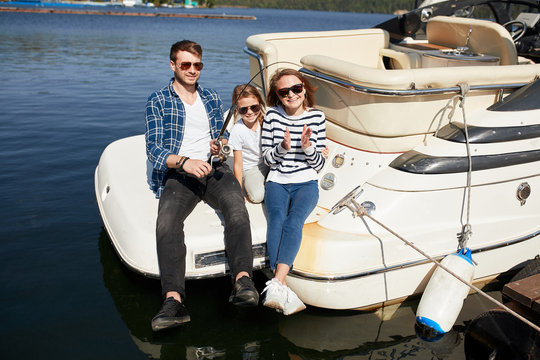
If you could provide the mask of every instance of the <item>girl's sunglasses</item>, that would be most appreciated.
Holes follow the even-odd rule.
[[[189,70],[193,64],[194,69],[197,71],[201,71],[203,67],[203,63],[201,62],[193,62],[195,63],[189,62],[181,62],[179,66],[179,68],[183,71]]]
[[[288,95],[291,90],[294,94],[298,94],[302,92],[303,90],[303,83],[301,83],[292,86],[288,88],[282,88],[277,90],[277,92],[280,97],[284,97],[288,96]]]
[[[243,115],[247,114],[248,110],[248,109],[252,111],[252,113],[258,113],[260,110],[260,105],[258,104],[254,104],[256,105],[253,105],[245,107],[241,107],[238,109],[238,113],[242,115]]]

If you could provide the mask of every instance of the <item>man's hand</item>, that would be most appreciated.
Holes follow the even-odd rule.
[[[183,168],[183,170],[188,173],[193,175],[199,178],[201,178],[207,175],[211,172],[212,168],[210,164],[207,162],[202,160],[194,159],[189,159],[184,163]]]
[[[219,144],[216,139],[212,139],[210,142],[210,151],[212,155],[217,155],[219,152],[220,148]]]

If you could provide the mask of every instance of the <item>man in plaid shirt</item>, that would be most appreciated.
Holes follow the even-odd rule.
[[[186,252],[183,227],[184,221],[199,201],[203,200],[222,212],[225,222],[225,247],[232,276],[235,282],[229,301],[238,306],[257,306],[259,297],[251,279],[253,259],[249,219],[240,185],[227,165],[219,162],[211,164],[207,161],[211,155],[218,154],[220,149],[216,139],[223,125],[223,112],[221,99],[214,90],[201,87],[198,82],[202,68],[202,49],[200,45],[187,39],[172,45],[170,53],[170,66],[174,76],[168,86],[152,94],[148,99],[146,107],[146,151],[153,168],[151,187],[159,199],[156,233],[157,249],[162,291],[165,300],[160,310],[152,320],[152,329],[156,331],[176,326],[191,320],[183,301],[185,294],[185,262]]]

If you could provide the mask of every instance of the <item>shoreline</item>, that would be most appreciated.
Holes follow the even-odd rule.
[[[90,15],[104,15],[127,16],[146,16],[167,17],[190,18],[226,19],[241,20],[256,20],[256,16],[242,15],[210,14],[199,14],[177,13],[151,12],[125,12],[121,11],[87,10],[61,9],[51,8],[30,8],[8,7],[4,7],[0,6],[0,12],[10,12],[33,13],[44,13],[67,14]]]

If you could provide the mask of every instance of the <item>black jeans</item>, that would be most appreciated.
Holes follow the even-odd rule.
[[[253,264],[252,244],[249,217],[240,185],[227,165],[218,163],[213,169],[212,173],[201,179],[185,173],[179,173],[174,170],[168,171],[164,190],[159,201],[156,231],[157,251],[163,296],[170,291],[178,292],[185,298],[185,281],[186,249],[184,238],[184,221],[193,210],[199,201],[203,200],[211,206],[220,210],[224,218],[225,228],[224,234],[225,248],[233,280],[239,272],[246,271],[251,277]]]

